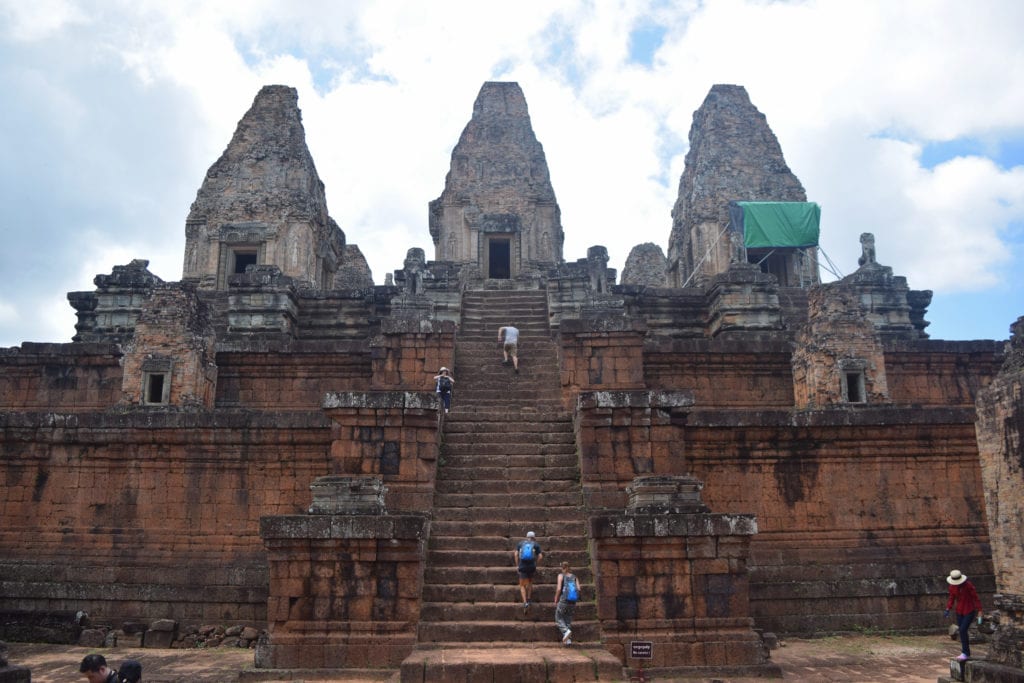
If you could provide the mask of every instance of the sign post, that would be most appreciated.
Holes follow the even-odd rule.
[[[635,681],[639,683],[646,681],[643,672],[643,660],[650,660],[653,656],[653,641],[630,641],[629,658],[639,660],[638,676],[631,678],[631,682]]]

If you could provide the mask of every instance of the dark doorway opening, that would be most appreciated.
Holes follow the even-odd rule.
[[[488,277],[494,279],[510,279],[511,275],[511,239],[492,239],[489,240]]]
[[[161,373],[147,373],[145,380],[145,394],[144,403],[151,404],[161,404],[166,402],[165,389],[165,375]]]
[[[791,281],[789,261],[789,254],[781,250],[749,249],[747,253],[749,263],[757,264],[763,273],[774,275],[781,286],[795,286]]]
[[[236,274],[246,273],[246,266],[257,264],[257,255],[256,251],[250,252],[234,251],[234,267],[232,272]]]

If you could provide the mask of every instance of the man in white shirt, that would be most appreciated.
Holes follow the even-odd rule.
[[[516,373],[518,374],[518,358],[517,351],[519,331],[516,327],[510,325],[500,327],[498,333],[499,341],[503,342],[503,364],[508,366],[510,357]]]

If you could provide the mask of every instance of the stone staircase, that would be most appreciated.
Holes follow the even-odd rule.
[[[417,648],[402,666],[401,681],[476,680],[481,667],[492,670],[496,680],[553,681],[622,680],[622,664],[601,646],[571,414],[562,408],[556,348],[549,335],[546,295],[543,291],[506,290],[465,292],[455,355],[455,389],[438,465],[433,518],[428,546]],[[560,561],[568,561],[581,582],[582,598],[575,611],[572,648],[563,647],[554,619],[554,589]],[[545,552],[535,577],[532,608],[523,610],[513,558],[514,545],[531,529]],[[503,364],[497,329],[510,324],[519,328],[520,372]]]

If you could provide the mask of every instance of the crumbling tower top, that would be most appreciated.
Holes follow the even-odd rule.
[[[436,249],[436,260],[476,265],[482,277],[504,279],[546,270],[562,261],[563,234],[558,207],[543,149],[533,131],[524,94],[515,82],[486,82],[482,87],[474,104],[472,116],[453,151],[443,193],[429,205],[429,227]]]
[[[778,140],[769,127],[766,117],[752,104],[744,86],[719,84],[713,86],[701,106],[694,114],[689,136],[690,146],[679,185],[678,197],[672,212],[673,223],[668,246],[669,285],[678,287],[687,283],[696,284],[728,269],[728,263],[738,259],[739,250],[725,230],[729,220],[728,205],[730,201],[806,202],[806,194],[799,180],[786,165]],[[795,255],[778,263],[781,284],[818,282],[816,252],[804,259]]]
[[[324,188],[306,144],[296,89],[280,85],[264,86],[238,125],[228,147],[208,171],[186,221],[186,244],[183,279],[197,281],[203,289],[225,289],[231,276],[243,272],[248,265],[273,265],[300,283],[317,288],[330,288],[345,248],[345,236],[328,213]]]

